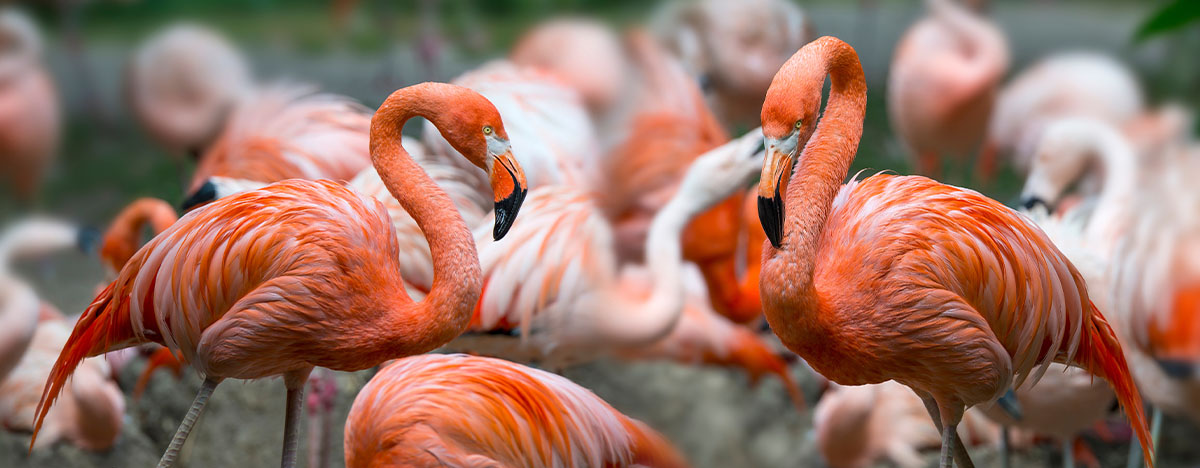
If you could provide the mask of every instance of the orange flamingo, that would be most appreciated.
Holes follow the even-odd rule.
[[[950,0],[927,0],[931,15],[915,24],[904,34],[897,46],[888,79],[888,110],[891,123],[915,160],[915,166],[919,173],[936,176],[941,170],[941,155],[964,156],[976,149],[983,139],[999,85],[1008,66],[1008,51],[1002,31],[989,22]]]
[[[406,208],[429,238],[435,271],[433,286],[424,300],[415,303],[405,292],[398,271],[398,246],[385,209],[375,201],[330,181],[289,180],[220,200],[185,216],[136,253],[113,283],[83,313],[50,376],[38,408],[39,426],[77,364],[85,357],[148,342],[157,342],[179,353],[206,379],[160,463],[171,466],[217,384],[227,378],[249,379],[283,375],[288,390],[282,466],[294,466],[304,382],[314,367],[351,371],[372,367],[387,360],[430,351],[457,336],[467,325],[481,291],[481,274],[471,234],[449,199],[404,151],[399,139],[405,121],[418,115],[436,123],[462,154],[491,175],[496,207],[494,237],[501,238],[510,229],[526,191],[522,170],[513,157],[499,114],[485,98],[462,87],[426,82],[396,91],[385,101],[371,122],[371,160],[395,198]]]
[[[379,372],[357,395],[345,427],[345,461],[347,467],[408,466],[492,466],[571,467],[639,466],[668,468],[688,466],[681,455],[659,434],[642,423],[620,413],[591,392],[563,377],[503,360],[483,357],[432,354],[398,359]]]
[[[134,53],[126,68],[124,85],[125,97],[135,117],[151,136],[172,153],[198,158],[220,135],[230,111],[244,98],[253,92],[254,80],[246,59],[237,48],[217,32],[201,25],[189,23],[176,23],[156,32]]]
[[[262,89],[243,99],[231,111],[220,137],[206,150],[193,176],[185,206],[195,206],[194,200],[210,198],[213,188],[205,184],[214,177],[252,180],[268,183],[292,178],[348,180],[370,165],[368,134],[371,117],[366,108],[347,98],[335,95],[315,93],[309,87],[276,85]]]
[[[920,394],[942,435],[941,467],[952,466],[951,451],[959,466],[974,466],[955,430],[966,407],[997,399],[1012,387],[1037,380],[1050,362],[1071,363],[1109,380],[1145,448],[1144,456],[1149,464],[1152,456],[1141,401],[1114,333],[1089,300],[1083,278],[1041,231],[1014,211],[975,192],[941,184],[925,178],[879,175],[842,185],[861,138],[866,102],[865,78],[854,48],[835,38],[825,36],[799,50],[776,75],[761,116],[768,154],[759,188],[759,215],[770,243],[764,245],[760,292],[768,322],[783,342],[826,378],[846,386],[896,380]],[[827,74],[833,83],[820,125],[821,90]]]
[[[42,45],[40,36],[32,20],[10,7],[5,7],[0,13],[0,43],[4,50],[0,55],[0,172],[14,195],[26,202],[33,201],[58,149],[61,124],[58,97],[53,81],[41,59]]]

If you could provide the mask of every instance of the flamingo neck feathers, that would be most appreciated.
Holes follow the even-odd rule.
[[[802,93],[813,93],[818,103],[826,75],[831,81],[829,99],[817,128],[800,155],[786,191],[784,230],[780,249],[768,249],[763,266],[763,276],[786,280],[788,286],[763,294],[764,308],[773,327],[779,326],[798,334],[797,326],[812,325],[822,318],[825,307],[814,284],[814,273],[820,240],[835,199],[853,161],[861,136],[866,103],[866,85],[861,65],[855,51],[845,42],[833,40],[823,42],[823,47],[806,47],[790,59],[777,76],[775,85],[786,86],[780,97],[790,96],[794,100]],[[766,307],[769,299],[776,303],[776,307]]]
[[[424,234],[430,247],[433,269],[433,280],[427,296],[418,303],[411,302],[400,283],[392,286],[404,298],[393,304],[392,314],[398,314],[396,323],[391,324],[395,331],[404,335],[398,343],[408,343],[407,353],[428,352],[465,331],[482,290],[482,274],[473,236],[449,197],[410,156],[401,144],[402,129],[407,120],[416,116],[426,118],[437,128],[444,129],[449,122],[441,110],[452,109],[456,104],[447,84],[425,83],[396,91],[380,107],[372,120],[370,136],[370,151],[374,166],[390,193],[413,219]],[[419,330],[397,324],[410,324]]]

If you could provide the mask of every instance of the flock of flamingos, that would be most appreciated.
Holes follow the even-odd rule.
[[[343,436],[346,466],[687,466],[687,458],[659,433],[554,372],[604,356],[730,366],[783,379],[800,412],[809,412],[783,357],[793,353],[830,383],[813,410],[818,448],[831,467],[859,467],[886,459],[904,467],[925,465],[918,449],[940,445],[940,467],[973,467],[967,446],[1030,434],[1062,444],[1065,462],[1097,463],[1078,435],[1098,425],[1118,401],[1136,436],[1129,464],[1152,466],[1161,411],[1200,420],[1200,191],[1188,175],[1197,173],[1200,151],[1189,139],[1190,115],[1178,107],[1148,108],[1133,74],[1114,58],[1084,52],[1048,56],[1010,79],[1006,36],[981,13],[947,0],[932,0],[897,45],[886,91],[890,121],[920,173],[936,178],[945,165],[972,164],[983,184],[1004,164],[1027,176],[1018,209],[924,176],[848,174],[861,139],[869,89],[853,45],[832,37],[814,38],[802,12],[786,0],[707,1],[671,6],[651,29],[620,33],[584,19],[554,20],[531,29],[509,54],[445,83],[422,83],[394,91],[374,112],[346,98],[295,85],[258,82],[243,57],[221,37],[199,25],[175,25],[149,39],[128,63],[126,97],[146,132],[179,157],[197,159],[181,215],[161,199],[134,200],[98,239],[71,223],[43,217],[16,223],[0,237],[0,412],[5,429],[29,432],[31,451],[61,440],[94,451],[112,447],[122,427],[125,399],[113,369],[145,355],[154,367],[192,368],[204,381],[158,466],[172,466],[215,389],[225,380],[282,377],[287,389],[281,466],[296,466],[303,412],[317,419],[332,406],[331,372],[380,368],[355,398]],[[41,60],[38,33],[27,18],[12,10],[0,13],[0,164],[15,196],[32,204],[57,146],[59,118],[53,84]],[[111,274],[82,314],[71,320],[40,299],[9,262],[79,244],[93,247]],[[421,140],[401,135],[407,121],[424,118]],[[307,448],[316,467],[327,457],[319,443]],[[733,139],[725,128],[762,126]],[[147,225],[155,236],[141,246]]]

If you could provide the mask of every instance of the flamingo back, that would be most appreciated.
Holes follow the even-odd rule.
[[[291,178],[348,180],[371,165],[368,134],[371,116],[367,109],[347,98],[329,94],[314,93],[311,87],[297,85],[275,85],[258,90],[235,106],[218,140],[206,152],[192,179],[192,191],[212,177],[252,180],[269,183]]]
[[[682,466],[682,461],[664,439],[640,423],[625,416],[587,390],[558,375],[497,359],[460,355],[422,355],[397,360],[377,374],[358,395],[347,420],[345,436],[346,465],[350,467],[443,464],[462,466],[598,467],[611,466]]]
[[[558,186],[532,190],[525,202],[527,212],[501,243],[492,241],[487,219],[475,233],[484,275],[484,292],[472,321],[471,331],[518,331],[525,341],[546,354],[557,347],[581,345],[577,340],[591,336],[586,329],[572,329],[592,322],[585,315],[593,312],[590,307],[579,307],[581,299],[615,282],[617,275],[611,228],[588,192],[576,187]],[[470,342],[473,338],[466,334],[458,343]]]

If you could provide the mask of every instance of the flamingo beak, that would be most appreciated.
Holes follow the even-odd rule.
[[[502,154],[495,156],[490,173],[490,182],[494,192],[494,206],[495,218],[493,236],[495,240],[500,240],[505,236],[511,227],[527,194],[527,181],[523,170],[509,149]]]
[[[785,193],[787,184],[791,176],[794,159],[794,152],[786,152],[780,151],[780,144],[772,139],[766,139],[767,153],[758,188],[758,209],[760,223],[772,246],[776,248],[780,248],[783,233],[784,203],[781,193]]]

